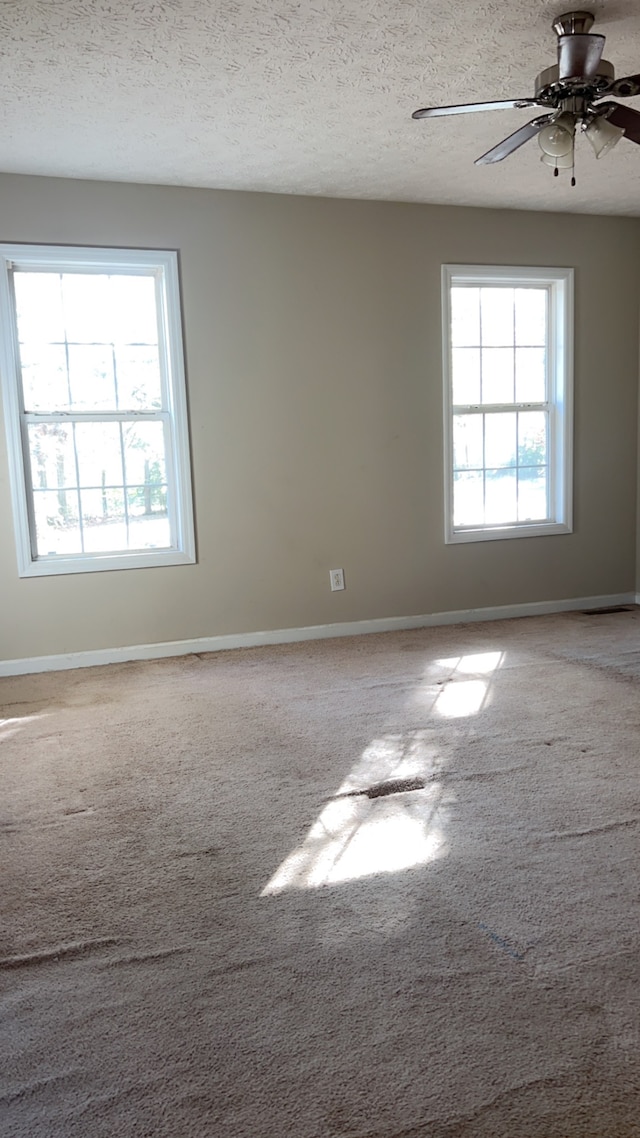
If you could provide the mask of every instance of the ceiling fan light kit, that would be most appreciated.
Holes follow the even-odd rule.
[[[586,127],[584,132],[593,149],[597,159],[602,157],[611,150],[624,135],[624,130],[614,125],[605,117],[601,115],[593,118]]]
[[[541,129],[538,135],[538,142],[544,154],[557,158],[564,157],[570,154],[573,149],[576,119],[573,115],[563,112]]]
[[[552,26],[557,38],[557,63],[537,75],[533,97],[440,107],[422,108],[413,113],[414,120],[487,110],[539,107],[547,111],[520,128],[475,160],[476,165],[492,164],[502,160],[536,136],[543,152],[540,159],[553,168],[556,176],[561,169],[574,170],[575,135],[578,129],[585,134],[598,159],[609,152],[622,137],[640,145],[640,112],[612,101],[610,97],[627,98],[640,94],[640,73],[616,80],[614,66],[602,58],[605,36],[589,33],[595,19],[591,12],[577,11],[558,16]],[[576,184],[572,173],[571,184]]]
[[[540,157],[541,162],[552,168],[554,172],[562,170],[573,170],[574,166],[574,152],[572,147],[571,152],[565,155],[557,156],[553,156],[543,153]]]

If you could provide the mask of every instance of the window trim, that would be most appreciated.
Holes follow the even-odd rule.
[[[573,356],[574,300],[574,272],[573,268],[443,264],[442,269],[442,332],[443,367],[445,544],[450,544],[573,533]],[[454,283],[480,287],[494,283],[515,287],[542,284],[549,288],[549,383],[550,463],[552,518],[548,521],[531,523],[527,522],[455,528],[453,518],[453,432],[454,406],[452,402],[451,349],[451,288]]]
[[[188,419],[178,261],[177,251],[9,244],[0,247],[0,378],[2,387],[9,466],[9,475],[19,577],[31,577],[196,563]],[[104,273],[109,270],[125,275],[154,270],[160,334],[159,349],[164,361],[162,372],[163,397],[167,401],[161,412],[170,429],[165,429],[168,494],[173,497],[173,507],[169,512],[172,546],[161,550],[91,553],[38,557],[35,551],[35,534],[26,426],[28,416],[23,407],[16,319],[12,293],[11,270],[15,268]],[[83,416],[74,412],[60,417],[67,421]],[[132,418],[150,418],[149,412],[133,413]],[[91,413],[90,418],[101,417],[99,412]]]

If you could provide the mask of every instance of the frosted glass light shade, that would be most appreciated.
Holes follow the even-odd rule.
[[[572,153],[575,127],[575,118],[569,114],[561,114],[545,126],[538,134],[538,141],[543,153],[555,159],[560,158]]]
[[[594,151],[596,158],[600,158],[615,146],[625,132],[610,122],[602,115],[595,116],[585,129],[585,133]]]
[[[558,156],[553,156],[543,153],[541,156],[541,161],[550,167],[560,169],[560,170],[571,169],[574,164],[574,159],[573,148],[570,153]]]

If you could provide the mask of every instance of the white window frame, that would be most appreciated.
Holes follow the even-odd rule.
[[[2,387],[10,472],[10,480],[19,576],[26,577],[195,563],[195,550],[188,423],[177,252],[171,251],[7,244],[0,245],[0,382]],[[162,392],[162,408],[156,412],[62,412],[51,415],[24,412],[12,278],[12,269],[155,276]],[[132,420],[162,421],[165,425],[168,508],[171,546],[156,550],[45,555],[37,555],[27,440],[27,422],[41,421]]]
[[[445,503],[445,543],[450,544],[572,533],[573,528],[572,504],[573,498],[573,298],[574,272],[571,268],[459,265],[442,265],[442,318],[443,338]],[[541,404],[474,405],[469,407],[455,407],[452,402],[451,335],[451,288],[458,285],[477,287],[500,285],[513,287],[544,286],[548,291],[548,399],[545,405],[549,412],[549,519],[541,522],[516,522],[505,525],[455,526],[453,515],[453,424],[455,413],[541,408]]]

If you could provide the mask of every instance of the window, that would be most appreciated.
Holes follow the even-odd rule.
[[[18,245],[0,246],[0,370],[6,418],[19,573],[27,576],[187,563],[195,561],[177,258],[176,253]]]
[[[571,532],[571,372],[573,270],[458,266],[443,266],[443,316],[444,334],[446,541],[450,543]]]

